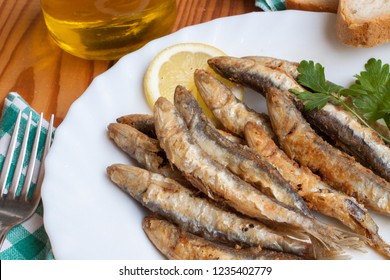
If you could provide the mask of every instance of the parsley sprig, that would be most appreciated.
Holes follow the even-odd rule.
[[[297,79],[300,84],[307,89],[303,91],[291,90],[300,99],[304,101],[305,110],[322,109],[328,102],[332,101],[342,106],[358,118],[363,124],[373,129],[366,120],[376,121],[380,119],[384,120],[390,130],[390,68],[388,64],[382,65],[382,61],[371,58],[365,65],[365,70],[354,76],[357,80],[348,88],[344,88],[331,82],[326,80],[324,68],[321,64],[305,60],[300,63],[298,67],[299,74]],[[385,142],[390,143],[390,140],[377,131],[376,132]],[[344,97],[350,97],[352,105],[347,104]],[[360,111],[363,116],[359,115]]]

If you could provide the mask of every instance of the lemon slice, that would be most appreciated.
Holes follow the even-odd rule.
[[[164,97],[173,102],[175,89],[177,85],[181,85],[190,90],[199,103],[205,113],[214,124],[218,124],[218,122],[202,99],[196,87],[194,80],[194,70],[201,69],[214,73],[216,77],[232,90],[236,97],[242,100],[244,91],[243,87],[237,85],[217,75],[207,64],[207,60],[212,57],[226,55],[224,52],[215,47],[206,44],[198,43],[181,43],[169,47],[159,52],[152,60],[144,76],[144,93],[149,106],[153,109],[154,104],[159,97]]]

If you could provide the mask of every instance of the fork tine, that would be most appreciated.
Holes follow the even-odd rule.
[[[25,129],[23,140],[22,142],[18,160],[14,171],[12,183],[11,184],[8,191],[7,196],[12,196],[12,199],[15,199],[17,191],[19,185],[19,181],[22,173],[24,160],[25,158],[29,136],[32,118],[32,113],[30,112],[27,123]]]
[[[18,133],[21,119],[21,111],[19,111],[17,119],[15,123],[14,131],[13,132],[8,149],[6,157],[4,161],[2,170],[0,176],[0,187],[1,187],[0,191],[1,191],[0,195],[2,196],[5,195],[7,182],[9,171],[12,161],[17,140]]]
[[[46,156],[50,149],[52,140],[52,135],[54,124],[54,116],[52,113],[50,120],[49,127],[48,125],[47,133],[45,141],[45,145],[42,158],[36,185],[32,198],[33,201],[38,199],[40,197],[41,189],[45,171],[45,166],[44,164]]]
[[[32,150],[28,166],[28,168],[24,183],[22,189],[21,196],[20,194],[21,199],[25,200],[26,201],[28,197],[29,190],[31,185],[35,164],[37,159],[36,159],[38,147],[40,136],[42,124],[43,117],[43,113],[40,114],[39,122],[36,129],[36,133]]]

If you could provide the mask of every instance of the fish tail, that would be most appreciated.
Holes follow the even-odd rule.
[[[314,236],[310,236],[311,242],[313,246],[314,255],[314,259],[321,260],[335,260],[333,259],[341,260],[350,259],[350,255],[349,257],[345,252],[345,251],[338,249],[328,249],[330,248],[324,246],[324,243],[319,240],[315,237]]]
[[[330,226],[319,223],[316,223],[315,230],[309,232],[310,238],[313,244],[314,252],[316,259],[346,259],[350,258],[343,249],[352,249],[356,250],[363,251],[363,247],[365,243],[365,238],[357,234],[349,232]]]

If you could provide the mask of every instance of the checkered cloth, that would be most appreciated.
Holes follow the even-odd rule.
[[[0,250],[0,260],[21,260],[53,259],[50,243],[47,235],[43,226],[43,208],[41,202],[38,208],[31,218],[26,221],[22,224],[11,229],[7,235],[5,240]],[[19,133],[17,147],[20,147],[23,136],[23,130],[26,124],[29,113],[32,112],[33,116],[31,134],[35,135],[35,131],[34,127],[36,127],[40,116],[33,110],[30,107],[23,98],[16,93],[9,93],[5,100],[0,123],[0,171],[2,168],[3,164],[18,113],[22,110],[22,121]],[[38,159],[42,156],[47,130],[48,123],[45,120],[43,126],[40,138],[41,139],[38,151]],[[17,148],[10,170],[11,175],[16,165],[18,149]],[[28,150],[31,152],[33,141],[29,141]],[[21,178],[23,179],[26,172],[26,168],[22,168],[24,172]],[[37,178],[37,174],[33,178],[33,186]],[[38,169],[40,162],[38,161],[36,168]],[[8,185],[12,179],[8,178]],[[24,165],[28,164],[26,159]],[[26,156],[27,159],[30,157]],[[32,140],[33,138],[30,134]]]
[[[284,0],[255,0],[255,5],[265,11],[271,11],[284,10],[286,9],[285,2]]]

